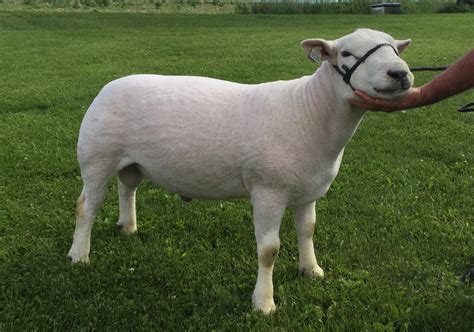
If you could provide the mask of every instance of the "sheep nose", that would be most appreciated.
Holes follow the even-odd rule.
[[[407,76],[408,72],[404,70],[389,70],[387,73],[387,75],[395,79],[399,80],[403,79]]]

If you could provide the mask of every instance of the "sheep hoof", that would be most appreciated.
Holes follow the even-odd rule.
[[[254,309],[261,312],[266,315],[268,315],[274,313],[276,310],[276,306],[273,300],[266,303],[257,304],[254,300],[253,306],[254,304]]]
[[[88,255],[82,255],[71,251],[68,253],[68,257],[72,260],[71,261],[72,264],[81,263],[85,263],[85,264],[89,263],[89,259]]]
[[[270,314],[276,311],[276,306],[272,297],[267,297],[257,296],[255,292],[254,293],[252,297],[252,301],[254,309],[255,310],[259,311],[266,315]]]
[[[137,229],[136,224],[131,223],[127,222],[123,222],[119,220],[116,224],[117,228],[124,234],[131,234],[135,232],[136,232]]]
[[[324,272],[321,267],[320,267],[317,265],[314,266],[309,268],[301,268],[300,271],[303,276],[311,278],[324,278]]]

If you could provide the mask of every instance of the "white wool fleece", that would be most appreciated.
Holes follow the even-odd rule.
[[[85,262],[89,261],[90,237],[93,221],[104,198],[109,177],[118,175],[120,217],[118,223],[126,234],[136,231],[135,192],[142,178],[146,177],[158,186],[187,198],[224,199],[248,197],[252,201],[258,259],[258,275],[252,301],[256,309],[269,313],[274,310],[272,272],[279,249],[279,230],[282,217],[287,206],[293,209],[297,229],[300,269],[308,276],[321,277],[325,274],[316,261],[312,239],[315,225],[315,201],[324,195],[337,174],[345,146],[354,133],[365,111],[350,106],[346,101],[354,96],[350,86],[344,82],[333,66],[352,66],[364,53],[383,42],[393,46],[381,47],[360,66],[352,76],[351,85],[371,95],[396,99],[406,94],[413,83],[413,76],[394,50],[402,51],[411,41],[397,41],[385,33],[364,29],[334,41],[308,39],[301,43],[307,55],[319,54],[324,64],[312,75],[293,80],[249,85],[201,77],[144,75],[133,75],[116,80],[106,85],[95,99],[83,119],[78,139],[78,155],[84,186],[76,207],[76,225],[73,242],[69,254],[73,262]]]

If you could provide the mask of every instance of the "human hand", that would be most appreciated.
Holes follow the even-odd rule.
[[[365,109],[374,111],[391,112],[422,106],[422,101],[421,95],[422,89],[417,87],[411,89],[406,96],[399,100],[394,101],[381,99],[377,99],[369,96],[361,91],[358,90],[354,93],[361,99],[350,99],[349,102],[351,105]]]

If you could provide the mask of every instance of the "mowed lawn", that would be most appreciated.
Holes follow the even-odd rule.
[[[324,280],[305,279],[298,274],[296,236],[291,213],[286,214],[281,229],[281,250],[274,270],[275,300],[279,311],[268,317],[252,310],[251,297],[257,273],[256,247],[249,202],[244,200],[183,202],[175,195],[144,181],[137,193],[138,232],[127,238],[114,227],[119,215],[115,180],[93,228],[90,265],[72,265],[66,256],[72,240],[75,202],[82,188],[75,152],[78,130],[85,111],[102,86],[116,78],[135,73],[150,73],[210,76],[249,84],[310,75],[315,69],[298,46],[300,41],[313,36],[333,40],[362,26],[382,30],[400,39],[413,38],[413,43],[402,57],[412,66],[447,66],[473,47],[474,14],[377,16],[323,15],[268,16],[220,15],[169,15],[149,14],[0,12],[0,330],[94,330],[103,331],[150,330],[289,330],[366,331],[421,330],[468,331],[474,329],[474,288],[458,280],[465,270],[474,265],[473,216],[473,180],[474,114],[456,113],[456,108],[474,99],[471,91],[429,107],[393,114],[368,113],[346,150],[338,177],[325,197],[317,203],[316,255],[327,276]],[[435,73],[416,74],[417,85],[432,79]]]

